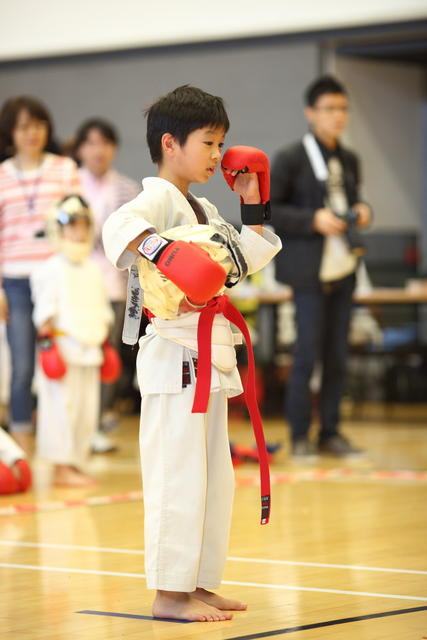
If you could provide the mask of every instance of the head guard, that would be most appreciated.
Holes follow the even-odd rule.
[[[72,194],[65,197],[55,204],[49,211],[47,215],[45,229],[48,240],[56,250],[61,250],[62,234],[62,228],[66,225],[73,225],[78,218],[82,218],[88,221],[90,232],[90,243],[93,244],[93,232],[94,222],[92,212],[87,202],[78,194]]]

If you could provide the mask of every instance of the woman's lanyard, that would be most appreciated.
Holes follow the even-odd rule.
[[[30,194],[27,193],[26,184],[24,173],[21,169],[16,160],[15,159],[16,170],[16,174],[19,182],[23,191],[26,204],[28,212],[32,215],[34,214],[35,206],[42,175],[43,170],[44,156],[42,156],[41,160],[38,167],[38,171],[33,184],[32,191]]]

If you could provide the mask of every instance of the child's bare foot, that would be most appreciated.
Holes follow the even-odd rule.
[[[198,588],[189,595],[221,610],[230,610],[241,611],[247,609],[247,605],[243,603],[236,600],[228,599],[222,597],[212,592],[206,590],[202,588]]]
[[[84,487],[93,486],[97,484],[95,479],[83,473],[74,467],[67,465],[56,465],[54,470],[53,483],[55,486],[62,487]]]
[[[205,622],[231,620],[232,614],[223,612],[215,607],[201,601],[201,599],[192,597],[187,593],[182,592],[158,591],[157,592],[152,611],[154,617],[178,619]]]

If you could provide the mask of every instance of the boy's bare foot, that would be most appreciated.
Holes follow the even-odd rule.
[[[67,465],[56,465],[54,471],[53,484],[58,487],[84,487],[93,486],[97,484],[95,479],[83,473],[74,467]]]
[[[182,592],[161,591],[157,591],[152,610],[154,617],[163,618],[169,618],[204,622],[215,621],[223,621],[232,619],[232,614],[221,611],[215,607],[203,602],[198,598],[193,598],[190,594]]]
[[[201,588],[197,588],[197,589],[189,595],[221,610],[228,610],[242,611],[247,609],[247,605],[239,601],[230,599],[226,599],[219,595]]]

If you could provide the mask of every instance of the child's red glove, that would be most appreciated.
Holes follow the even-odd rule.
[[[16,461],[13,465],[14,469],[11,468],[4,463],[0,461],[0,495],[12,494],[26,491],[31,486],[32,480],[31,471],[27,461],[22,459]]]
[[[48,378],[55,379],[60,379],[65,375],[67,368],[57,345],[54,340],[52,334],[46,334],[38,337],[39,355],[39,363],[44,373]]]
[[[120,356],[114,347],[107,341],[105,341],[102,348],[103,350],[103,363],[100,370],[101,381],[105,384],[114,383],[119,377],[121,373],[122,367]]]

